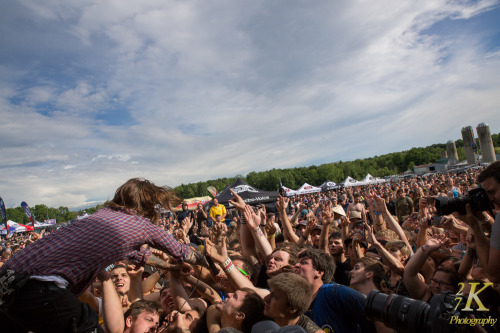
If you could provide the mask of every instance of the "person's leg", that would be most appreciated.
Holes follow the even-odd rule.
[[[97,330],[96,332],[102,332],[98,324],[98,319],[97,315],[86,303],[82,303],[76,296],[67,290],[58,288],[52,283],[42,282],[34,280],[30,280],[22,289],[17,292],[14,304],[9,308],[9,312],[16,321],[34,332],[91,332]]]

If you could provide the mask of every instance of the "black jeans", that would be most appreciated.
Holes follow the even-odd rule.
[[[45,332],[103,332],[98,322],[98,316],[88,304],[82,302],[73,294],[68,290],[59,288],[52,282],[46,282],[30,279],[25,286],[16,292],[13,304],[7,309],[1,309],[0,314],[0,330],[7,332],[23,332],[32,331],[36,333]]]

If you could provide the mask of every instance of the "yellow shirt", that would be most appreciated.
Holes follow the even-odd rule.
[[[224,205],[220,204],[216,205],[218,206],[212,206],[210,210],[210,219],[211,217],[213,221],[217,220],[215,218],[216,215],[220,215],[224,220],[224,215],[226,215],[226,209]]]

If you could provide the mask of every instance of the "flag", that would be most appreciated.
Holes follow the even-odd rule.
[[[6,228],[7,230],[7,222],[5,206],[3,199],[0,196],[0,213],[2,221]]]
[[[27,203],[23,201],[21,204],[21,206],[23,209],[25,213],[32,223],[33,227],[34,225],[34,221],[29,207]]]
[[[216,197],[219,193],[215,187],[211,186],[207,187],[207,189],[213,197]]]

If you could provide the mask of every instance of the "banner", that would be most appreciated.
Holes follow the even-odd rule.
[[[6,214],[5,205],[3,200],[0,196],[0,213],[2,221],[2,222],[5,226],[7,229],[7,223]]]
[[[27,203],[23,201],[21,204],[21,206],[23,209],[25,213],[32,223],[33,227],[34,225],[34,221],[29,207]]]

